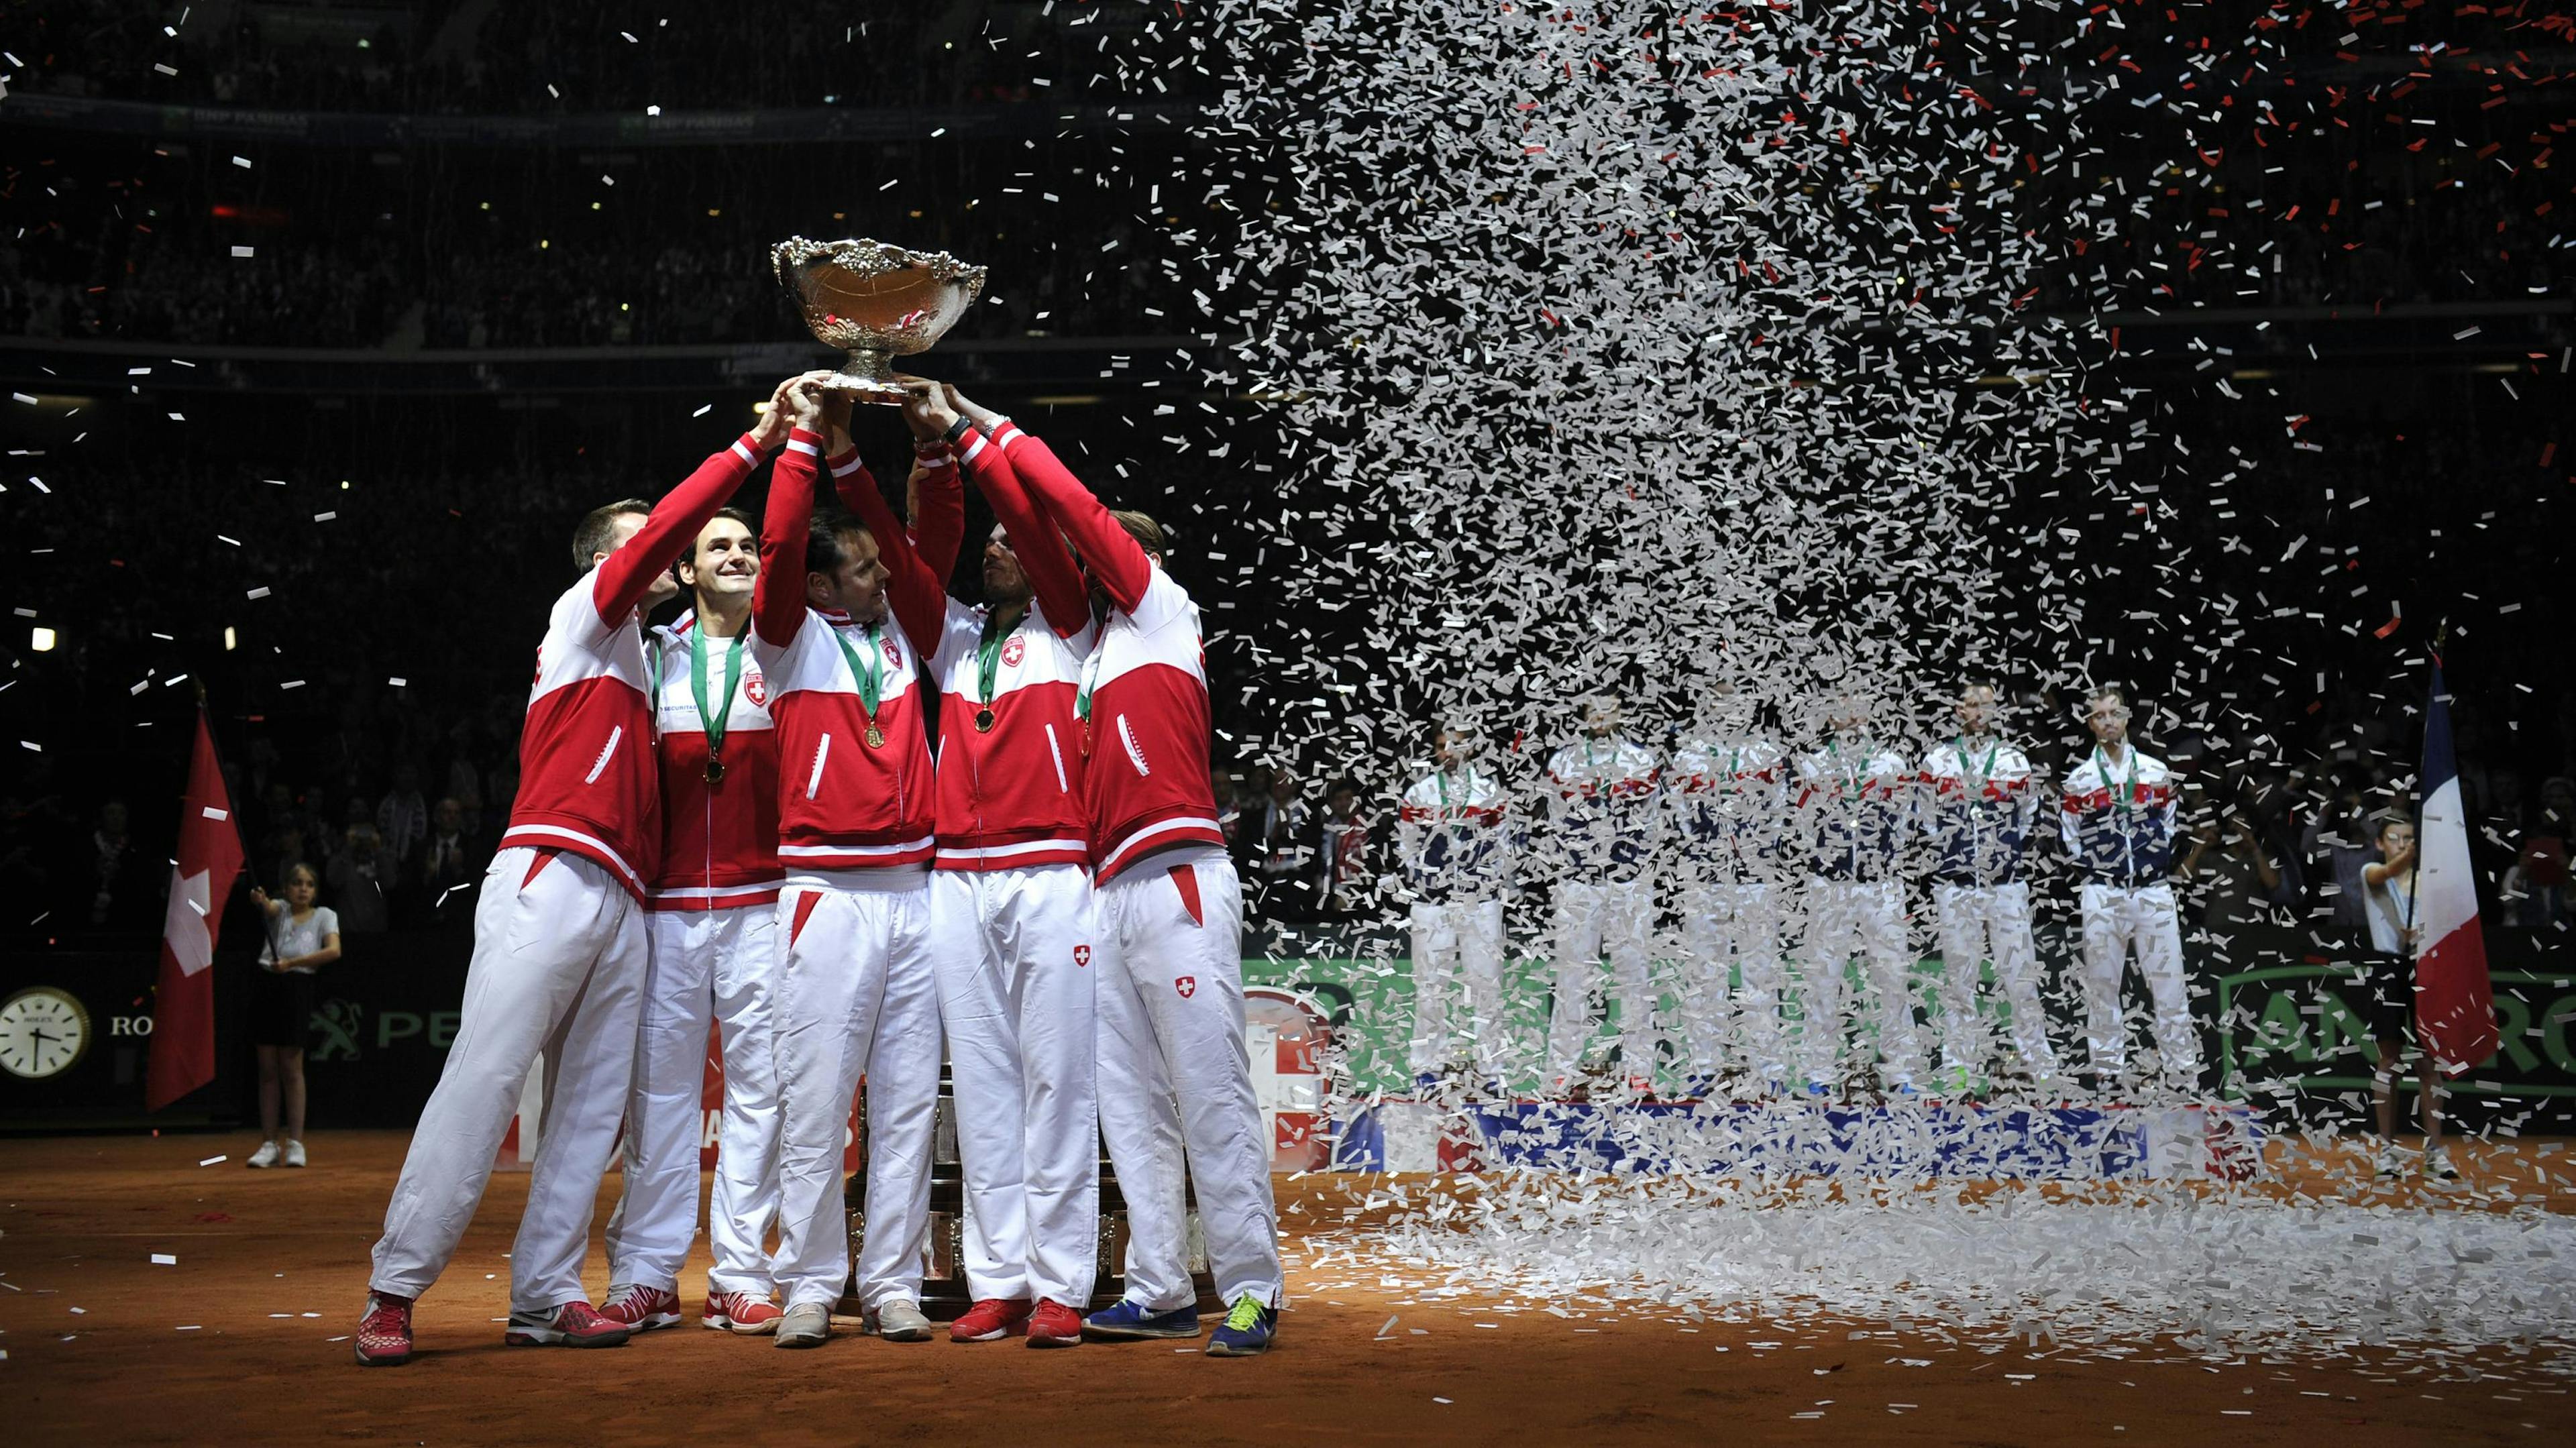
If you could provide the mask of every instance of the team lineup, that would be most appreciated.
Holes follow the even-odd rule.
[[[1913,762],[1873,738],[1865,702],[1849,695],[1833,704],[1818,748],[1795,754],[1753,729],[1750,703],[1721,685],[1668,756],[1623,735],[1614,701],[1589,704],[1578,737],[1546,758],[1535,830],[1517,816],[1509,790],[1477,762],[1468,729],[1437,727],[1434,768],[1404,792],[1397,843],[1409,890],[1414,1003],[1409,1066],[1425,1093],[1460,1075],[1485,1092],[1520,1072],[1505,1001],[1503,904],[1525,859],[1552,885],[1548,954],[1554,979],[1537,1074],[1552,1097],[1590,1095],[1601,1077],[1633,1097],[1650,1094],[1664,1052],[1685,1070],[1687,1096],[1821,1094],[1872,1087],[1888,1095],[1957,1094],[1973,1082],[2008,1079],[2045,1093],[2068,1084],[2048,1033],[2032,926],[2031,859],[2041,841],[2042,781],[2024,751],[2000,735],[1994,686],[1970,681],[1956,697],[1957,734]],[[2060,782],[2054,831],[2079,881],[2082,1071],[2102,1093],[2142,1084],[2188,1094],[2200,1073],[2172,879],[2177,799],[2172,772],[2129,742],[2124,694],[2103,687],[2086,698],[2090,748]],[[2132,955],[2151,999],[2155,1066],[2147,1083],[2132,1078],[2119,986]],[[1669,881],[1680,946],[1673,1015],[1659,1024],[1652,959],[1660,877]],[[1928,873],[1933,940],[1944,965],[1936,982],[1925,982],[1907,931],[1909,873]],[[1607,1062],[1589,1058],[1599,995],[1616,1002],[1615,1052]],[[1980,968],[1990,962],[2002,1011],[1979,1009]],[[2007,1018],[1990,1040],[1986,1016]],[[1936,1020],[1929,1044],[1919,1014]]]
[[[1201,1331],[1190,1265],[1193,1197],[1223,1315],[1205,1353],[1251,1356],[1271,1346],[1283,1293],[1267,1140],[1246,1057],[1240,972],[1241,892],[1209,792],[1210,725],[1197,605],[1163,570],[1164,532],[1146,515],[1107,510],[1039,440],[943,385],[910,380],[901,412],[915,442],[908,520],[896,520],[850,441],[851,396],[814,372],[780,383],[758,425],[654,504],[625,499],[589,513],[573,538],[578,581],[550,614],[521,743],[523,784],[480,895],[460,1027],[387,1208],[354,1352],[368,1366],[410,1359],[413,1305],[449,1263],[482,1195],[529,1072],[544,1063],[544,1122],[512,1263],[507,1344],[610,1347],[683,1320],[679,1275],[696,1234],[701,1072],[711,1028],[726,1062],[702,1325],[816,1347],[853,1282],[865,1331],[901,1343],[933,1335],[920,1304],[943,1033],[952,1067],[972,1307],[948,1327],[955,1341],[1196,1338]],[[1099,1149],[1104,1141],[1128,1206],[1126,1295],[1086,1317],[1095,1285]],[[984,548],[982,604],[947,598],[971,482],[1001,521]],[[606,1231],[611,1288],[595,1308],[581,1282],[597,1182],[622,1148],[623,1191]],[[853,1100],[866,1083],[864,1242],[854,1274],[841,1162]],[[774,454],[765,514],[757,526],[728,500]],[[648,631],[642,615],[684,589],[689,611]]]

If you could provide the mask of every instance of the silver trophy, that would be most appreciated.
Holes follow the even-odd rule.
[[[924,352],[951,328],[981,291],[987,269],[964,263],[945,253],[921,253],[866,239],[817,241],[795,236],[772,247],[773,272],[796,300],[813,335],[827,345],[845,349],[848,359],[826,385],[853,391],[863,401],[900,404],[904,395],[896,380],[892,359]]]

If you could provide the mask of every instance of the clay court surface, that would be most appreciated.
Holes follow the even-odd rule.
[[[1345,1232],[1370,1182],[1321,1176],[1279,1181],[1293,1307],[1268,1358],[1229,1362],[1146,1342],[1031,1353],[1021,1343],[893,1345],[851,1334],[802,1354],[688,1325],[592,1353],[502,1347],[507,1252],[527,1176],[499,1175],[451,1271],[417,1315],[422,1354],[403,1369],[358,1369],[346,1341],[361,1303],[368,1250],[405,1141],[399,1133],[319,1134],[312,1169],[245,1172],[248,1135],[0,1140],[0,1367],[14,1440],[42,1443],[485,1443],[1168,1444],[1328,1442],[1974,1444],[2561,1444],[2576,1440],[2576,1403],[2566,1382],[2501,1346],[2477,1370],[2421,1371],[2400,1351],[2318,1363],[2203,1359],[2151,1342],[2131,1362],[2073,1361],[2061,1349],[1897,1337],[1882,1323],[1731,1325],[1644,1314],[1609,1319],[1481,1312],[1474,1298],[1429,1305],[1403,1290],[1361,1291],[1341,1261],[1313,1293],[1301,1265]],[[694,1315],[704,1254],[682,1283]],[[603,1183],[600,1221],[614,1202],[615,1177]],[[605,1287],[595,1241],[590,1276]]]

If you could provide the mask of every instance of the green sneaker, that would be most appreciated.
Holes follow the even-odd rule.
[[[1247,1292],[1235,1301],[1223,1323],[1215,1330],[1205,1351],[1207,1356],[1252,1356],[1265,1352],[1272,1345],[1276,1332],[1278,1311]]]

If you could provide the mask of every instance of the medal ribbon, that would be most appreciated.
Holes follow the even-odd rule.
[[[2128,751],[2131,762],[2129,780],[2124,784],[2119,784],[2114,790],[2114,799],[2124,813],[2134,812],[2133,794],[2140,774],[2137,751],[2133,747]],[[2106,760],[2099,745],[2093,754],[2096,765],[2106,786],[2116,784],[2112,769]]]
[[[996,683],[1004,633],[997,628],[998,616],[988,612],[984,621],[977,657],[978,683],[980,696],[977,702],[986,710],[990,709],[996,696]]]
[[[872,623],[867,626],[865,638],[870,647],[866,650],[867,666],[862,668],[860,652],[852,648],[841,629],[831,629],[832,635],[843,653],[857,684],[864,711],[871,727],[875,727],[882,686],[882,647],[880,641],[880,625]]]
[[[1953,742],[1964,774],[1970,773],[1966,781],[1971,798],[1982,798],[2000,747],[1999,739],[1991,744],[1984,761],[1969,773],[1969,753],[1965,746],[1963,734]]]
[[[739,683],[742,661],[749,630],[735,636],[727,653],[722,707],[711,707],[708,690],[709,672],[705,630],[702,626],[691,631],[691,679],[694,699],[706,737],[709,760],[719,758],[729,718],[730,706]]]

